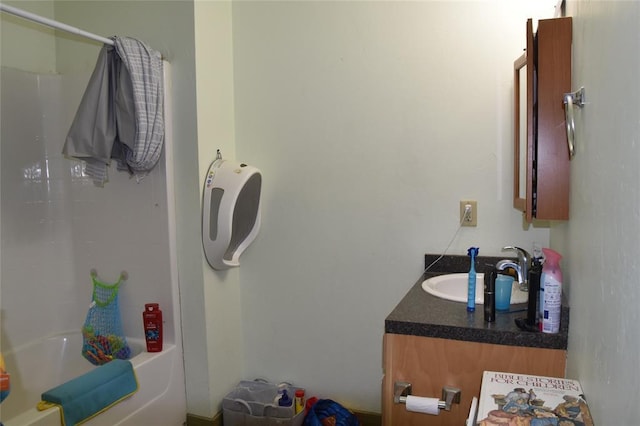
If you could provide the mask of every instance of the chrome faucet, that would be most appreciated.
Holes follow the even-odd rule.
[[[529,271],[531,259],[531,255],[525,250],[519,247],[511,246],[506,246],[502,248],[503,251],[510,250],[516,250],[518,258],[518,263],[508,259],[497,261],[496,267],[498,271],[503,271],[509,267],[513,268],[516,272],[520,290],[523,291],[528,291],[529,285],[528,286]]]

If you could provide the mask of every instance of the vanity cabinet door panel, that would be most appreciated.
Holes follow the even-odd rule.
[[[470,408],[472,397],[479,397],[483,370],[489,370],[548,376],[564,377],[566,358],[566,351],[562,350],[508,346],[386,333],[384,337],[384,373],[382,395],[383,426],[431,426],[464,425]],[[436,416],[406,411],[404,404],[394,404],[393,399],[393,391],[394,383],[400,381],[412,383],[412,394],[416,396],[433,397],[441,398],[442,386],[453,386],[461,389],[461,403],[452,405],[451,411],[440,410],[440,414]]]

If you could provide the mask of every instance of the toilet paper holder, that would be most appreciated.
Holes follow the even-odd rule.
[[[441,398],[438,402],[438,408],[450,411],[452,403],[460,404],[461,390],[457,388],[449,386],[444,386],[442,389],[442,394]],[[408,395],[412,395],[412,387],[411,383],[405,382],[394,382],[394,403],[398,404],[399,403],[406,404],[406,399]]]

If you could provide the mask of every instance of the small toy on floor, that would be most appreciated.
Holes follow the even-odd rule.
[[[6,368],[4,359],[2,354],[0,352],[0,403],[9,395],[10,391],[10,375],[6,372]]]

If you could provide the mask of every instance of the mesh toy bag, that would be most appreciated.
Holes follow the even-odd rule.
[[[123,281],[127,279],[126,273],[122,272],[117,282],[112,284],[104,283],[98,280],[96,271],[92,270],[91,275],[93,286],[92,300],[82,329],[83,339],[82,355],[94,365],[102,365],[115,358],[124,359],[130,358],[131,352],[123,331],[118,302],[118,290]]]

